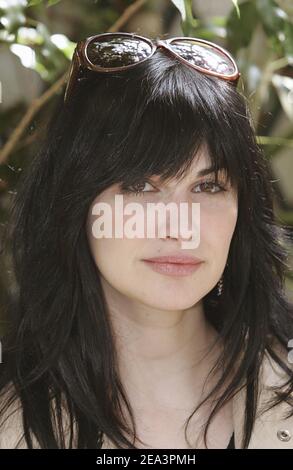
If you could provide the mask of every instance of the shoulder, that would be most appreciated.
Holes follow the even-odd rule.
[[[23,420],[23,413],[21,401],[17,397],[12,400],[11,398],[14,394],[14,389],[11,384],[7,389],[0,394],[0,449],[28,449],[24,435]],[[62,423],[65,443],[65,447],[68,448],[70,444],[70,433],[71,429],[70,422],[68,415],[68,410],[63,399],[62,406]],[[58,434],[54,425],[58,421],[56,411],[54,399],[51,403],[51,408],[53,427],[57,436]],[[33,448],[36,449],[41,448],[35,436],[32,435]],[[73,425],[74,431],[73,448],[76,448],[76,424],[74,421]],[[58,438],[55,439],[59,442]]]
[[[293,376],[293,365],[289,360],[288,350],[276,343],[273,346],[273,351],[284,364],[288,372],[266,351],[263,358],[260,370],[258,396],[258,400],[255,420],[249,446],[250,449],[268,448],[275,449],[288,449],[293,447],[293,394],[289,394],[289,400],[284,400],[270,409],[270,405],[276,397],[276,390],[286,391],[288,385],[284,386],[289,379]],[[235,434],[238,448],[240,448],[240,444],[242,437],[246,404],[246,389],[244,386],[233,400],[233,410]]]
[[[270,354],[266,353],[263,361],[262,370],[262,374],[260,380],[259,403],[254,432],[251,440],[250,448],[260,448],[260,444],[263,444],[263,448],[269,448],[292,449],[293,445],[293,395],[291,391],[289,399],[283,400],[276,406],[270,407],[271,403],[277,398],[276,391],[286,392],[290,383],[291,376],[291,386],[293,381],[293,365],[289,360],[289,354],[286,349],[278,345],[274,345],[274,351],[287,369],[287,372]]]
[[[1,412],[0,417],[0,449],[4,449],[27,448],[24,437],[23,427],[22,412],[22,408],[20,400],[16,398],[12,400],[11,396],[13,391],[11,386],[0,394],[0,408]]]

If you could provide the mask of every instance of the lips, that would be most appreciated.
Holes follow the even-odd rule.
[[[191,275],[194,272],[200,267],[203,261],[199,259],[192,256],[186,255],[169,255],[167,256],[163,256],[150,258],[142,260],[154,271],[158,273],[163,274],[169,276],[174,276],[178,277]]]
[[[142,260],[144,261],[156,263],[165,263],[163,264],[170,263],[174,264],[191,265],[195,265],[200,263],[203,261],[200,259],[192,256],[186,255],[171,255],[169,256],[163,256],[144,259]]]

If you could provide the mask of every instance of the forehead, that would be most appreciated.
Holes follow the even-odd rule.
[[[194,180],[195,177],[202,176],[203,171],[212,168],[212,162],[208,152],[205,148],[201,147],[198,151],[191,163],[181,176],[174,176],[164,180],[161,177],[161,175],[152,175],[152,179],[154,182],[168,184],[177,184],[181,181],[185,181]]]

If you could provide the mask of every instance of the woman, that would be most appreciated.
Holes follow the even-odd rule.
[[[293,336],[292,307],[283,291],[287,254],[283,243],[284,235],[274,216],[270,175],[264,155],[257,144],[246,100],[236,89],[239,74],[232,58],[212,44],[179,42],[156,48],[136,36],[118,33],[107,37],[92,38],[79,44],[76,49],[64,103],[61,97],[49,127],[46,140],[21,183],[13,209],[12,248],[18,291],[10,305],[11,327],[3,340],[3,360],[0,379],[1,401],[1,447],[56,448],[223,448],[232,447],[234,438],[236,448],[293,448],[293,370],[287,343]],[[196,239],[187,228],[174,232],[167,217],[165,230],[153,237],[147,236],[144,224],[141,237],[131,225],[132,207],[141,209],[140,230],[150,214],[149,203],[195,206]],[[103,230],[119,219],[129,231],[102,237]],[[122,198],[126,213],[116,206],[117,196]],[[159,221],[152,226],[159,230]]]

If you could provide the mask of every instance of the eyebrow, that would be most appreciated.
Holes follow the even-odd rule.
[[[202,169],[198,171],[195,177],[196,178],[209,175],[210,174],[214,173],[218,173],[226,168],[222,167],[224,166],[219,167],[216,171],[216,169],[214,166],[210,166]],[[160,176],[159,175],[158,182],[159,183],[161,183],[162,180]]]
[[[209,175],[210,174],[214,173],[218,173],[223,170],[224,170],[224,167],[220,167],[216,170],[217,169],[213,166],[209,167],[207,167],[202,169],[198,171],[195,177],[196,178]]]
[[[203,176],[205,176],[212,173],[218,172],[224,169],[223,167],[218,168],[217,170],[217,172],[215,167],[209,167],[205,168],[199,171],[197,174],[198,177]]]

